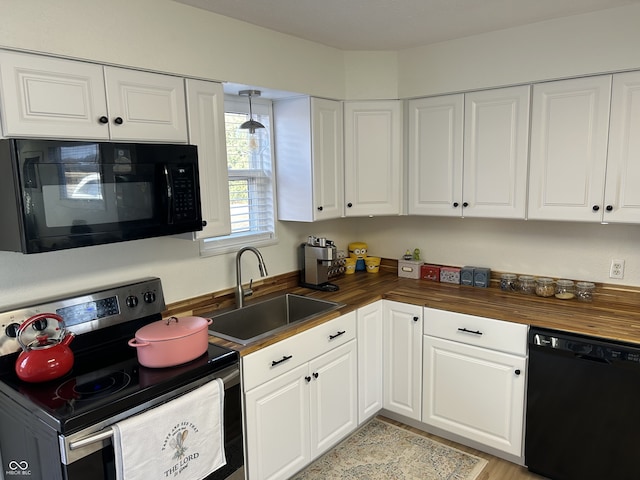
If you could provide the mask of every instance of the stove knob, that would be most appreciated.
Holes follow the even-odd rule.
[[[135,308],[138,304],[138,299],[136,296],[130,295],[132,296],[128,296],[125,301],[126,305],[130,308]]]
[[[12,338],[16,338],[17,336],[17,332],[20,326],[18,323],[11,323],[5,328],[5,332],[6,336]]]
[[[154,292],[150,291],[144,293],[143,297],[145,302],[148,303],[154,303],[156,299],[156,295]]]
[[[34,321],[31,326],[36,331],[42,331],[47,327],[48,323],[46,319],[47,318],[45,318]]]

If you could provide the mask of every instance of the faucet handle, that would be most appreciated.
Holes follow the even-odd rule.
[[[250,279],[249,287],[243,291],[245,297],[250,296],[253,294],[252,285],[253,279]]]

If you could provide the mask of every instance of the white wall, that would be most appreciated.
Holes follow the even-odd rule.
[[[217,80],[250,84],[290,91],[308,92],[321,97],[343,98],[345,87],[344,55],[341,51],[250,25],[167,0],[55,0],[0,0],[2,23],[0,30],[0,47],[20,49]],[[167,237],[33,255],[0,251],[0,308],[32,300],[152,275],[161,277],[167,301],[171,302],[231,287],[235,282],[235,256],[231,254],[212,257],[200,257],[197,243],[182,239]],[[316,225],[281,223],[277,226],[280,244],[261,249],[271,275],[297,270],[296,246],[312,234],[340,240],[344,225],[324,223]],[[257,263],[247,255],[243,262],[243,279],[258,278]]]
[[[44,298],[149,276],[157,276],[161,278],[166,299],[168,303],[228,288],[235,285],[235,254],[200,257],[197,243],[176,236],[156,238],[30,255],[10,252],[0,252],[0,308],[21,303],[37,298]],[[309,224],[279,222],[277,230],[279,244],[261,248],[269,274],[274,275],[290,272],[298,269],[296,248],[310,235],[323,236],[336,241],[338,246],[345,249],[352,237],[343,219]],[[251,253],[243,255],[243,281],[248,283],[250,278],[260,279],[256,258]]]
[[[398,52],[347,51],[345,55],[345,98],[351,100],[398,99]]]
[[[51,53],[60,55],[312,94],[332,98],[393,98],[424,95],[586,73],[640,67],[640,6],[633,6],[399,52],[343,52],[208,13],[166,0],[0,0],[0,46]],[[309,234],[331,238],[343,249],[349,241],[369,241],[371,253],[396,258],[408,248],[420,247],[429,261],[454,265],[475,264],[503,270],[606,281],[610,258],[625,258],[628,266],[623,284],[640,285],[640,249],[634,248],[640,236],[640,226],[593,225],[532,222],[397,217],[393,218],[343,219],[315,224],[278,223],[279,245],[262,248],[271,275],[297,270],[296,248]],[[233,286],[234,282],[234,255],[199,258],[197,244],[182,239],[159,238],[34,255],[0,252],[0,308],[33,299],[150,275],[161,276],[168,303]],[[254,260],[248,257],[244,261],[246,279],[259,276]]]
[[[625,7],[552,20],[422,47],[400,51],[398,55],[399,82],[399,97],[406,98],[477,89],[598,73],[640,68],[640,3]]]
[[[344,98],[344,66],[343,53],[338,50],[251,25],[168,0],[23,0],[0,0],[0,11],[2,22],[0,30],[0,46],[44,52],[97,61],[210,79],[263,86],[287,91],[311,93],[328,98]]]
[[[536,275],[630,285],[640,285],[640,225],[605,225],[580,223],[428,217],[388,217],[383,219],[362,218],[353,222],[356,237],[353,241],[362,241],[368,244],[370,255],[388,258],[398,258],[408,249],[420,248],[425,262],[455,266],[469,265],[487,267],[496,271],[532,274]],[[624,280],[613,280],[608,278],[610,263],[613,258],[626,260]]]

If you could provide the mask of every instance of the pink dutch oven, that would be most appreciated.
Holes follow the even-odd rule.
[[[129,340],[128,345],[137,348],[137,355],[139,363],[145,367],[160,368],[176,366],[193,360],[204,354],[208,347],[208,326],[212,323],[211,319],[191,316],[178,318],[172,317],[151,323],[137,330],[134,339]]]

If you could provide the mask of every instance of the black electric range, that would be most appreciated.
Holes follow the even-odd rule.
[[[95,480],[112,478],[110,445],[111,424],[173,399],[216,378],[222,378],[225,385],[224,410],[228,448],[241,451],[234,463],[243,464],[238,352],[211,344],[203,355],[187,363],[167,368],[148,368],[139,364],[136,349],[126,344],[142,326],[161,319],[165,306],[160,278],[148,278],[141,280],[39,302],[35,305],[23,306],[0,313],[0,423],[0,448],[5,476],[25,474],[18,469],[28,464],[31,478],[79,478],[90,473]],[[14,370],[20,347],[15,338],[19,325],[33,315],[43,312],[53,313],[63,318],[66,330],[76,334],[70,345],[74,355],[74,364],[70,372],[57,379],[40,383],[31,383],[20,380]],[[57,325],[33,324],[32,337],[44,332],[54,335],[59,326],[55,320],[47,320]],[[57,452],[54,458],[42,451],[54,448]],[[95,469],[104,471],[99,476],[93,473]],[[87,471],[85,464],[92,465]]]

